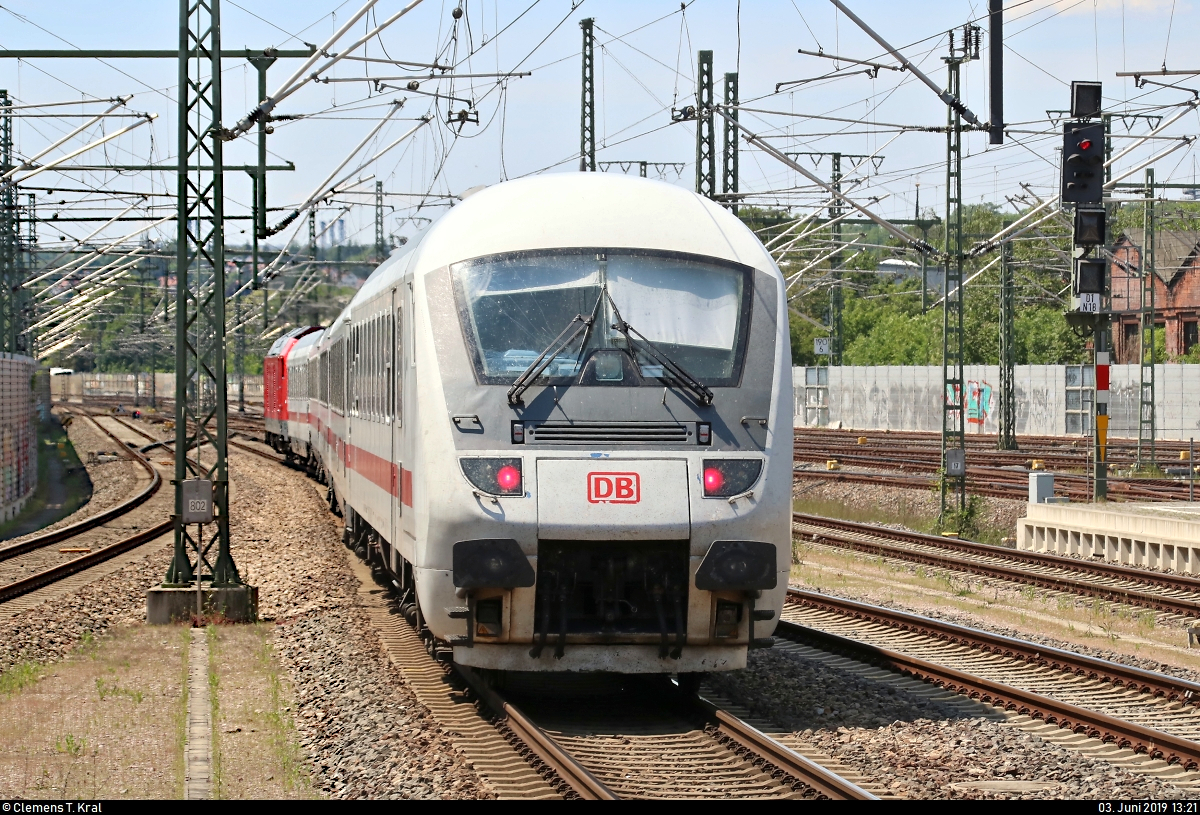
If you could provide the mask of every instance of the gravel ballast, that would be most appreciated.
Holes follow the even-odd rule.
[[[795,734],[795,738],[849,765],[898,797],[919,799],[972,798],[1178,798],[1192,795],[1167,783],[1134,774],[1113,765],[1049,743],[1001,722],[999,712],[967,716],[950,706],[795,655],[774,651],[753,651],[746,670],[711,675],[708,682],[723,695],[751,709],[756,714]],[[1001,781],[1046,782],[1051,787],[1023,792],[982,789],[973,784]]]

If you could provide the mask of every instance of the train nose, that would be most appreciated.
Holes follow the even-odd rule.
[[[543,459],[537,462],[539,538],[545,540],[677,540],[690,538],[690,516],[686,462],[681,460]]]

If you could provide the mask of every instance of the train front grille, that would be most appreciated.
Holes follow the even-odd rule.
[[[679,444],[694,443],[695,423],[657,422],[582,422],[578,423],[558,422],[526,423],[525,432],[526,443],[557,444]]]
[[[534,657],[549,643],[553,644],[557,655],[561,655],[568,641],[579,642],[651,641],[659,643],[661,655],[678,657],[685,640],[688,584],[688,541],[539,541],[538,551]]]

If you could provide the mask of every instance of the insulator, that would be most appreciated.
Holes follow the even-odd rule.
[[[460,7],[456,7],[452,12],[452,17],[456,20],[460,19],[463,15],[463,9]]]
[[[410,80],[407,85],[407,89],[411,91],[418,91],[420,84],[417,80]]]

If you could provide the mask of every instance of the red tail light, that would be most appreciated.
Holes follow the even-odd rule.
[[[496,481],[502,493],[510,492],[520,487],[521,477],[520,471],[511,465],[507,465],[500,468],[497,472],[496,477]]]
[[[725,480],[724,476],[720,470],[714,467],[705,468],[703,475],[704,491],[706,495],[715,495],[719,494],[723,485]]]
[[[761,459],[705,459],[703,463],[702,477],[704,496],[708,498],[726,498],[744,494],[756,483],[762,471],[763,463]]]
[[[460,460],[462,471],[466,478],[477,490],[488,495],[509,496],[519,496],[524,494],[522,479],[522,467],[521,458],[464,458]]]

